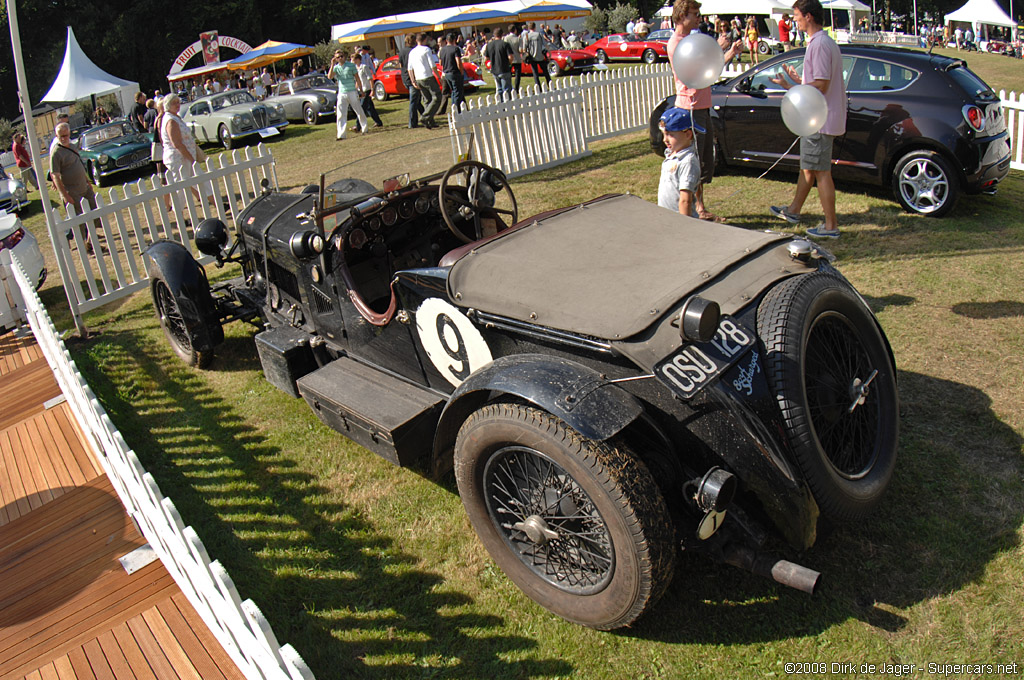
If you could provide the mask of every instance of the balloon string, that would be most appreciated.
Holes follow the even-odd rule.
[[[762,179],[777,166],[780,161],[791,151],[799,140],[801,137],[796,137],[788,149],[766,170],[757,178],[758,180]],[[721,200],[726,201],[734,196],[744,189],[741,187]]]

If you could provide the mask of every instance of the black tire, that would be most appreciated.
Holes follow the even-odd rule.
[[[455,475],[466,512],[488,553],[518,587],[534,601],[563,618],[593,628],[608,630],[630,625],[660,598],[672,578],[676,554],[673,525],[661,494],[646,466],[623,446],[587,440],[552,415],[532,407],[497,402],[472,413],[459,431],[455,449]]]
[[[558,78],[561,74],[561,68],[557,61],[550,59],[547,63],[547,71],[549,76],[553,78]]]
[[[765,41],[759,40],[757,45],[758,53],[761,55],[766,55],[770,54],[771,50],[770,45]]]
[[[658,60],[658,56],[656,52],[652,49],[648,48],[642,54],[642,61],[647,64],[655,64]]]
[[[98,187],[103,187],[106,185],[107,179],[103,177],[100,173],[99,168],[96,164],[92,163],[90,165],[91,172],[93,179],[94,184]]]
[[[374,97],[377,101],[384,102],[390,98],[382,81],[375,81],[373,84],[373,93]]]
[[[199,351],[193,348],[190,335],[174,295],[164,280],[158,277],[154,279],[151,290],[157,316],[164,334],[175,353],[188,365],[199,368],[207,368],[213,359],[213,350]]]
[[[227,151],[233,148],[234,143],[225,125],[221,125],[218,129],[218,137],[221,144]]]
[[[843,278],[833,273],[814,273],[788,278],[769,291],[758,308],[758,330],[765,352],[764,366],[768,382],[775,394],[795,458],[824,516],[837,521],[851,521],[866,517],[878,504],[892,476],[895,464],[898,435],[898,400],[895,371],[887,346],[871,312]],[[876,371],[862,402],[849,411],[857,395],[856,388]]]
[[[313,108],[311,104],[308,103],[303,106],[303,119],[306,125],[316,125],[318,119],[317,112]]]
[[[608,58],[607,53],[603,50],[597,50],[596,54],[597,62],[600,64],[605,64],[608,62]]]
[[[947,214],[955,205],[959,195],[959,185],[958,176],[946,158],[937,152],[925,150],[914,150],[902,156],[896,165],[892,177],[892,186],[895,196],[905,210],[912,213],[932,217],[941,217]]]

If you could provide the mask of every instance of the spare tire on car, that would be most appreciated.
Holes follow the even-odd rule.
[[[851,286],[838,274],[820,272],[788,278],[769,290],[758,307],[758,331],[765,348],[765,374],[780,407],[788,440],[800,469],[823,515],[837,521],[859,520],[871,512],[879,502],[894,471],[898,434],[898,403],[895,369],[885,342],[872,313]]]

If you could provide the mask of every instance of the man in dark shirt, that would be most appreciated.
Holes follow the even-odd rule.
[[[144,123],[147,132],[152,132],[158,113],[156,109],[156,103],[154,99],[147,99],[146,104],[147,109],[144,118]]]
[[[484,50],[484,58],[490,62],[490,69],[495,78],[497,94],[500,101],[511,99],[512,84],[511,79],[511,66],[513,55],[511,47],[502,38],[503,30],[499,28],[494,31],[492,38],[487,44]]]
[[[147,109],[146,104],[146,96],[143,92],[136,93],[135,102],[131,114],[130,119],[133,126],[138,132],[146,132],[146,126],[144,120]]]
[[[443,74],[451,94],[451,102],[453,111],[461,112],[465,101],[463,86],[462,52],[457,43],[457,35],[453,32],[446,35],[446,44],[440,49],[439,58]]]
[[[408,128],[415,128],[419,127],[419,116],[423,111],[421,100],[421,95],[419,89],[415,88],[409,76],[408,71],[409,53],[416,44],[416,40],[413,34],[406,35],[404,47],[399,51],[399,60],[401,71],[401,77],[402,81],[409,93],[409,103]]]

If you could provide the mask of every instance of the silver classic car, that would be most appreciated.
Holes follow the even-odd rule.
[[[290,120],[301,120],[310,125],[318,124],[322,118],[334,116],[337,98],[336,87],[332,81],[320,74],[311,74],[281,82],[271,88],[272,96],[267,98],[266,104],[283,106],[286,118]]]
[[[258,102],[249,92],[242,90],[230,90],[225,92],[201,97],[190,103],[187,110],[182,117],[192,130],[197,140],[202,143],[219,143],[229,150],[241,139],[255,135],[265,138],[280,135],[288,124],[282,105]]]

